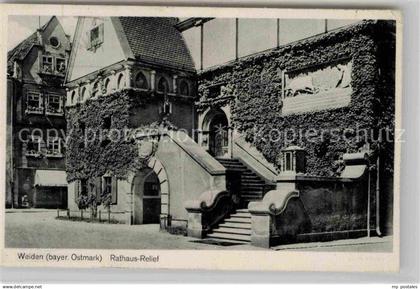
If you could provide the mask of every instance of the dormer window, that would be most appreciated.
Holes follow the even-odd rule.
[[[103,31],[104,25],[103,23],[93,27],[90,31],[89,37],[90,43],[90,49],[94,50],[102,44],[104,39],[104,35]]]
[[[27,94],[27,102],[26,113],[38,114],[42,114],[43,112],[43,105],[42,96],[40,92],[30,91]]]
[[[48,101],[47,109],[46,111],[47,115],[61,115],[63,114],[62,101],[62,96],[60,95],[55,95],[50,94],[48,97],[47,101]]]

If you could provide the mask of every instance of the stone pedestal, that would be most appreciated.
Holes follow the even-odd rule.
[[[188,212],[188,231],[187,229],[188,236],[201,239],[205,237],[204,230],[203,232],[202,217],[202,212],[190,212],[192,211]]]
[[[270,246],[270,236],[271,220],[271,216],[268,214],[264,214],[262,215],[252,215],[251,236],[251,244],[258,247],[269,248]]]

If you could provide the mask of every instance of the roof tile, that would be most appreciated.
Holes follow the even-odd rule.
[[[173,26],[178,22],[178,18],[154,17],[119,17],[122,26],[132,51],[136,59],[142,60],[146,62],[151,62],[155,64],[191,71],[195,71],[194,63],[189,50],[181,33]]]

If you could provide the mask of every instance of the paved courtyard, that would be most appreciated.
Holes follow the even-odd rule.
[[[129,226],[118,224],[105,224],[78,222],[56,219],[56,210],[33,210],[7,210],[5,220],[5,241],[6,247],[23,248],[73,248],[96,249],[190,249],[219,250],[267,250],[246,245],[220,246],[219,245],[198,243],[196,239],[159,231],[159,225],[147,225]],[[372,251],[377,252],[392,251],[392,237],[383,238],[363,238],[320,243],[312,243],[277,246],[271,249],[277,250],[322,251]]]

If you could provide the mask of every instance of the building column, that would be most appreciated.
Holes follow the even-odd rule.
[[[115,70],[111,70],[110,73],[111,73],[110,78],[109,89],[110,87],[110,92],[113,92],[117,90],[118,81],[116,76],[116,72]]]
[[[174,93],[176,94],[178,89],[177,88],[177,80],[178,76],[177,75],[173,75],[173,93]]]
[[[130,88],[132,87],[131,83],[131,79],[132,73],[131,75],[132,69],[132,65],[128,65],[128,64],[124,66],[125,70],[126,82],[126,88]]]
[[[156,90],[155,89],[155,86],[156,72],[157,71],[153,70],[151,72],[151,81],[150,85],[151,84],[150,86],[152,91]]]

